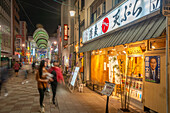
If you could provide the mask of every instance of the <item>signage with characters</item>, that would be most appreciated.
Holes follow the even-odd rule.
[[[159,9],[160,7],[160,0],[127,0],[122,4],[108,13],[107,15],[102,18],[85,30],[83,32],[83,43],[84,43],[95,38],[100,36],[104,34],[114,30],[129,23],[134,21],[147,15]]]

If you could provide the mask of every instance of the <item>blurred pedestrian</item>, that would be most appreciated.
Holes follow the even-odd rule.
[[[19,61],[16,61],[13,67],[14,68],[16,77],[18,77],[18,73],[20,68],[20,66],[18,62]]]
[[[4,96],[8,96],[8,91],[6,87],[7,81],[9,76],[7,75],[9,74],[8,71],[8,67],[6,63],[4,62],[6,61],[2,61],[1,63],[0,70],[1,74],[0,75],[0,96],[2,92],[2,88],[4,91]]]
[[[21,63],[23,62],[19,62],[20,68],[21,69],[23,64]]]
[[[25,79],[22,83],[22,84],[27,83],[29,82],[27,81],[28,75],[29,65],[24,64],[23,66],[22,64],[22,68],[21,68],[23,72],[24,76],[24,80]]]
[[[49,72],[44,68],[47,66],[47,62],[46,64],[45,60],[43,60],[40,62],[40,66],[38,71],[37,69],[36,77],[38,88],[39,93],[40,97],[40,112],[43,113],[45,112],[43,101],[44,99],[44,93],[46,89],[48,81],[51,80],[52,82],[52,79],[47,79],[48,74],[47,76],[47,73],[46,75],[42,74],[45,73]]]
[[[35,71],[35,61],[33,61],[32,66],[32,73],[36,72]]]
[[[53,74],[53,81],[51,82],[51,86],[53,95],[52,100],[53,104],[56,105],[55,99],[57,87],[58,82],[61,83],[62,82],[64,86],[65,84],[64,80],[63,75],[60,68],[59,67],[59,62],[58,61],[54,61],[53,64],[54,67],[51,67],[49,70],[50,73]]]

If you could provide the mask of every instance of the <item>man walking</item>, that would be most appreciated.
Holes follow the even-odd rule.
[[[56,91],[58,82],[61,83],[59,82],[63,82],[63,85],[65,85],[64,78],[63,79],[63,74],[61,73],[61,69],[58,67],[59,65],[58,61],[54,61],[53,63],[54,67],[51,67],[49,70],[50,73],[54,75],[53,78],[53,82],[51,82],[52,93],[53,93],[52,101],[54,105],[56,104],[55,101]]]

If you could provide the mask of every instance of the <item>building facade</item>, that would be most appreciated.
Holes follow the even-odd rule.
[[[12,9],[11,16],[12,14],[11,19],[12,17],[11,22],[12,26],[11,24],[11,30],[12,28],[11,34],[13,41],[13,54],[15,57],[16,45],[15,44],[17,35],[20,35],[20,19],[19,12],[20,10],[18,4],[16,0],[11,0],[12,4]]]
[[[13,47],[11,46],[12,42],[11,31],[11,1],[9,0],[1,0],[0,3],[0,64],[1,66],[1,61],[3,61],[2,66],[8,66],[9,68],[12,67],[12,61],[11,63],[12,55],[12,49]]]
[[[11,57],[11,48],[12,50],[11,43],[11,33],[10,35],[11,31],[11,21],[10,23],[11,19],[11,4],[10,0],[2,0],[4,1],[0,1],[0,41],[1,47],[0,45],[1,49],[0,48],[1,52],[1,57]]]
[[[153,111],[162,113],[166,112],[166,96],[165,89],[166,85],[165,66],[166,62],[165,60],[166,32],[166,18],[160,14],[160,1],[130,0],[85,0],[85,29],[82,33],[82,41],[83,45],[78,52],[84,54],[84,67],[85,80],[87,81],[87,85],[97,92],[101,92],[106,80],[115,84],[115,89],[113,95],[119,96],[120,92],[124,91],[130,96],[131,104],[146,111],[152,110]],[[158,104],[162,102],[162,105]]]

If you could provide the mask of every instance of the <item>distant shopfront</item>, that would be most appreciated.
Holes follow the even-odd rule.
[[[116,86],[113,95],[119,95],[121,90],[125,89],[130,95],[132,102],[136,103],[135,106],[140,107],[145,110],[150,109],[157,112],[165,112],[166,108],[162,105],[157,105],[160,103],[165,103],[166,97],[165,92],[163,95],[162,92],[163,92],[162,88],[165,87],[165,51],[166,39],[165,41],[166,33],[165,29],[166,25],[166,18],[159,14],[159,10],[151,11],[147,15],[140,13],[144,15],[137,19],[130,22],[123,25],[117,23],[119,22],[123,22],[123,19],[117,20],[110,20],[110,15],[114,17],[112,13],[118,14],[119,11],[120,13],[123,7],[131,3],[131,0],[123,4],[114,10],[110,12],[104,17],[92,25],[83,32],[84,36],[83,39],[84,45],[80,48],[80,52],[90,52],[91,55],[90,60],[90,76],[89,76],[91,84],[97,85],[96,90],[100,90],[100,87],[104,86],[105,81],[113,82]],[[118,22],[113,25],[110,26],[109,22],[114,22]],[[155,71],[151,72],[150,71],[152,67],[155,67]],[[143,7],[138,4],[138,7],[140,7],[146,11],[145,7]],[[100,31],[98,26],[102,26]],[[152,8],[148,5],[144,5],[150,7],[150,11]],[[124,17],[119,15],[114,16]],[[159,95],[162,95],[161,100]],[[126,19],[128,20],[128,16]],[[95,87],[92,88],[95,89]]]

